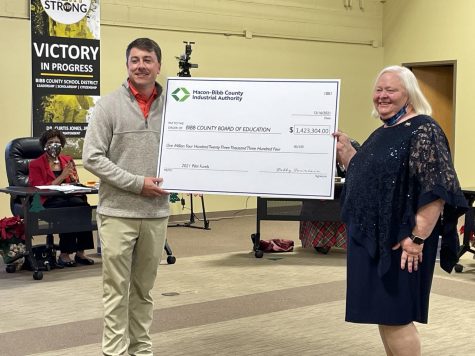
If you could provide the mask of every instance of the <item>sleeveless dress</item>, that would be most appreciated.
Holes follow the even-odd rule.
[[[458,238],[456,227],[458,217],[467,210],[467,202],[461,190],[451,158],[447,140],[440,126],[430,116],[418,115],[398,125],[386,128],[381,127],[374,131],[351,160],[347,172],[345,186],[342,193],[342,217],[347,226],[348,237],[346,321],[390,325],[404,325],[414,321],[427,324],[430,291],[436,258],[439,236],[443,235],[440,255],[442,268],[450,272],[457,261]],[[401,248],[393,251],[391,247],[410,235],[415,225],[415,214],[419,208],[438,199],[445,200],[443,218],[439,220],[429,238],[424,242],[423,261],[419,266],[419,270],[411,273],[400,269]]]

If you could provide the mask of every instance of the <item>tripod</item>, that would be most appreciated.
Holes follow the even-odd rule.
[[[192,45],[196,42],[191,42],[183,41],[185,44],[185,53],[179,57],[175,57],[179,60],[179,68],[180,70],[177,74],[177,76],[182,77],[191,77],[190,68],[198,68],[198,64],[194,64],[190,63],[190,61],[192,50]],[[182,224],[173,224],[168,226],[175,227],[179,226],[184,227],[197,228],[209,230],[209,220],[207,220],[206,215],[204,199],[204,195],[200,195],[203,215],[203,227],[197,226],[192,226],[195,222],[196,215],[193,208],[193,194],[190,194],[190,216],[188,221]],[[181,200],[182,205],[184,206],[185,202],[183,198]]]
[[[185,53],[180,56],[181,57],[176,57],[179,61],[179,67],[180,71],[177,74],[177,76],[182,77],[191,77],[190,69],[193,68],[198,68],[198,64],[193,64],[189,62],[191,57],[192,49],[192,44],[196,43],[195,42],[191,42],[183,41],[184,44],[185,42]]]

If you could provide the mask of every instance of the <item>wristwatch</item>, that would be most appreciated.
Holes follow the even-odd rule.
[[[424,243],[424,239],[418,236],[413,234],[412,232],[411,235],[409,237],[412,241],[412,242],[416,244],[421,245]]]

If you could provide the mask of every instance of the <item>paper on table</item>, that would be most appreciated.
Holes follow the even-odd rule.
[[[91,188],[74,185],[46,185],[44,186],[36,186],[36,188],[40,189],[53,190],[60,191],[66,193],[87,192],[91,191]]]

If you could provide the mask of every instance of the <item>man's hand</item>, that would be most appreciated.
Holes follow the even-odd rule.
[[[159,185],[163,180],[162,178],[152,177],[145,177],[144,182],[143,189],[142,187],[141,195],[151,197],[157,197],[170,194],[170,193],[160,188]]]

